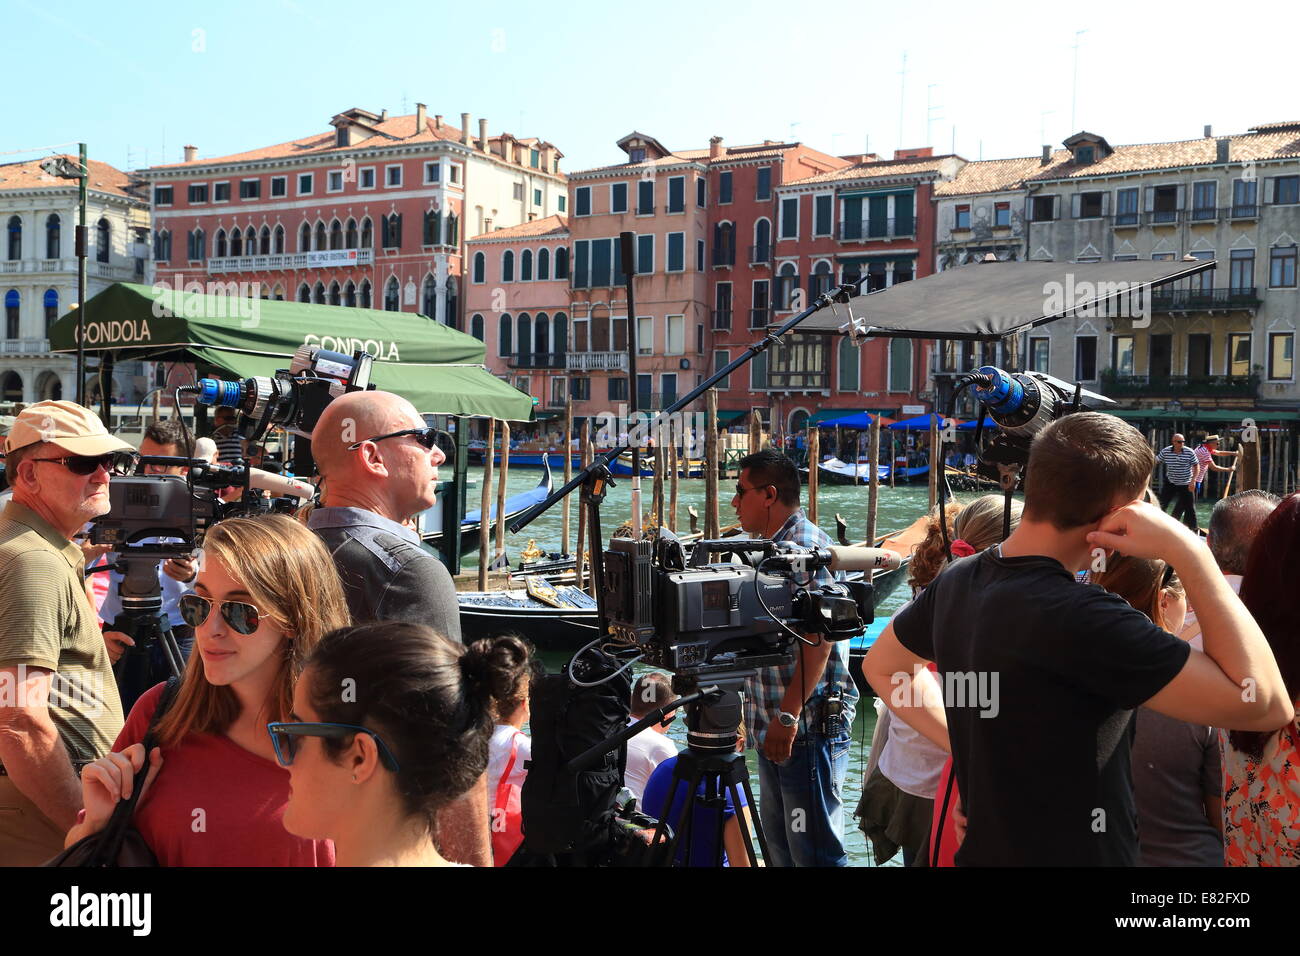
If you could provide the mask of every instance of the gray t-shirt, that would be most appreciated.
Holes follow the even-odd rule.
[[[376,513],[356,508],[329,507],[313,510],[307,525],[320,536],[336,562],[354,624],[393,620],[427,625],[455,641],[461,641],[458,601],[452,577],[440,560],[424,549],[417,533]]]
[[[1224,846],[1221,834],[1210,822],[1205,811],[1206,797],[1222,797],[1221,762],[1216,729],[1186,722],[1144,708],[1138,709],[1131,761],[1138,822],[1139,866],[1224,867]]]

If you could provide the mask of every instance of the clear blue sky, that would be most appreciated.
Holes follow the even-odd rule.
[[[563,150],[566,171],[619,161],[615,140],[635,128],[676,149],[703,147],[714,133],[733,144],[793,138],[837,154],[928,144],[975,159],[1036,154],[1046,141],[1057,145],[1076,128],[1089,128],[1117,144],[1198,137],[1207,122],[1220,134],[1300,115],[1294,84],[1294,4],[1096,2],[1081,6],[1035,2],[772,3],[750,0],[723,6],[673,0],[638,5],[582,0],[558,3],[290,0],[118,3],[0,0],[6,77],[10,77],[10,138],[0,152],[85,139],[93,156],[125,169],[180,160],[183,144],[197,144],[200,157],[222,155],[328,130],[328,118],[350,106],[410,113],[419,100],[457,125],[462,111],[489,119],[491,131],[546,138]],[[1076,34],[1079,30],[1077,102],[1072,105]]]

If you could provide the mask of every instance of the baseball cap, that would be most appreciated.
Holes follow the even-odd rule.
[[[17,449],[42,441],[54,443],[74,455],[96,455],[120,450],[134,451],[133,446],[110,434],[98,416],[83,406],[67,401],[43,401],[26,407],[16,417],[5,439],[4,449],[7,454]]]

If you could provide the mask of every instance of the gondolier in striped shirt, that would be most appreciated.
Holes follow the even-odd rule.
[[[1171,445],[1162,449],[1156,457],[1164,469],[1164,481],[1158,498],[1162,510],[1168,510],[1170,502],[1174,502],[1173,517],[1181,521],[1194,531],[1198,531],[1198,526],[1192,489],[1194,485],[1198,462],[1196,454],[1185,446],[1184,435],[1174,433]]]
[[[1238,453],[1234,451],[1220,451],[1218,445],[1220,438],[1216,433],[1204,438],[1203,443],[1194,449],[1194,453],[1197,459],[1198,467],[1195,477],[1195,490],[1198,495],[1205,477],[1211,469],[1223,472],[1235,471],[1236,463],[1230,468],[1221,466],[1213,461],[1213,455],[1236,457]]]

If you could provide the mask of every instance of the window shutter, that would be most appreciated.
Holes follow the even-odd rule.
[[[1186,208],[1186,186],[1183,184],[1179,184],[1176,189],[1176,208],[1180,210]]]
[[[1143,207],[1145,212],[1150,212],[1154,211],[1154,207],[1155,191],[1153,186],[1146,186],[1144,189],[1144,203]]]
[[[1060,218],[1060,196],[1052,196],[1052,212],[1051,216],[1052,220],[1056,220]]]
[[[1263,204],[1273,204],[1275,199],[1275,177],[1268,177],[1264,179],[1264,195]]]
[[[1080,218],[1082,194],[1076,192],[1071,198],[1072,204],[1072,210],[1071,214],[1072,218],[1076,219]]]
[[[1111,194],[1105,191],[1102,195],[1102,200],[1101,211],[1103,216],[1106,216],[1110,214],[1110,202]]]

